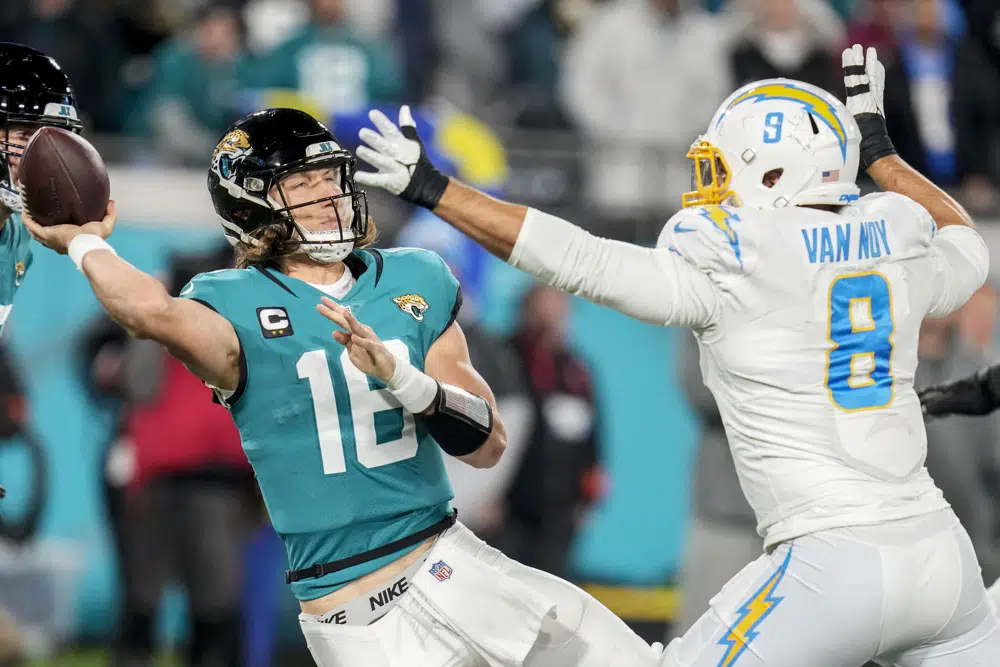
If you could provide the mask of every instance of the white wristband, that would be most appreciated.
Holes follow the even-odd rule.
[[[85,255],[89,252],[95,250],[107,250],[116,255],[116,251],[104,239],[94,234],[79,234],[72,239],[67,249],[67,253],[78,269],[82,272],[82,262]]]
[[[406,410],[413,414],[419,414],[423,412],[432,404],[438,393],[438,382],[402,359],[397,358],[393,375],[387,384],[387,388],[397,399]]]

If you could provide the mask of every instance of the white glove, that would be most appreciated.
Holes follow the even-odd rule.
[[[885,67],[878,59],[876,48],[872,47],[867,48],[867,59],[863,48],[860,44],[856,44],[851,48],[844,50],[842,60],[845,76],[845,85],[847,93],[846,106],[854,117],[864,113],[876,113],[884,118]]]
[[[403,105],[400,110],[398,127],[380,111],[372,110],[368,116],[379,132],[368,128],[361,128],[359,138],[369,146],[358,147],[357,156],[377,168],[378,172],[359,172],[355,174],[355,181],[364,186],[379,187],[412,203],[433,210],[436,206],[448,183],[448,178],[439,172],[429,160],[423,143],[416,131],[416,125],[409,106]]]
[[[860,152],[862,164],[867,168],[884,157],[897,153],[888,135],[884,111],[885,69],[879,60],[875,48],[869,48],[866,55],[862,46],[857,44],[843,52],[842,60],[846,93],[846,106],[855,119],[861,132]]]

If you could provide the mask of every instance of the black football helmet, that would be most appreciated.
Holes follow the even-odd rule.
[[[13,183],[10,166],[10,155],[20,156],[24,148],[10,142],[9,132],[11,123],[59,127],[79,133],[83,126],[79,119],[76,100],[69,80],[56,61],[38,50],[20,44],[0,42],[0,202],[11,211],[21,211],[21,202],[17,185]]]
[[[294,231],[298,232],[301,246],[310,256],[320,261],[336,261],[344,258],[353,248],[353,242],[364,237],[368,227],[367,195],[354,183],[356,159],[350,151],[343,149],[333,133],[307,113],[293,109],[278,108],[257,112],[243,118],[231,126],[215,149],[208,175],[208,186],[216,212],[221,217],[226,237],[233,245],[239,242],[255,245],[260,243],[253,233],[269,225],[282,224],[290,240]],[[341,194],[289,206],[280,184],[281,178],[295,172],[319,168],[331,168],[339,175]],[[328,232],[307,232],[293,220],[289,211],[327,201],[331,201],[339,222],[339,229]],[[277,197],[271,197],[272,186],[276,188]],[[351,220],[344,220],[345,212]]]

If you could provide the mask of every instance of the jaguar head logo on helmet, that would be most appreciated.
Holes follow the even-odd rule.
[[[724,204],[768,210],[792,206],[843,205],[857,199],[861,192],[856,183],[860,160],[860,129],[844,104],[822,89],[806,83],[785,79],[772,79],[752,83],[734,92],[716,112],[706,133],[691,147],[688,156],[693,162],[693,190],[683,195],[684,207]]]
[[[283,257],[303,252],[312,261],[324,264],[342,261],[355,247],[362,248],[374,241],[375,227],[369,220],[366,195],[355,184],[354,175],[356,160],[352,153],[342,148],[335,136],[321,123],[302,111],[291,109],[267,109],[242,118],[227,131],[214,151],[208,175],[208,184],[215,209],[221,218],[227,240],[236,248],[238,265],[276,266]]]

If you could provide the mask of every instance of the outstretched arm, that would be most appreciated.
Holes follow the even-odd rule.
[[[42,244],[62,254],[70,254],[90,283],[95,294],[107,313],[134,336],[159,342],[174,356],[187,365],[194,374],[210,385],[228,391],[236,390],[239,377],[239,342],[235,330],[227,320],[206,306],[190,300],[171,297],[162,283],[120,258],[104,240],[111,232],[116,220],[113,201],[104,220],[79,227],[71,225],[41,227],[25,213],[24,222],[30,233]]]
[[[412,203],[427,208],[503,260],[550,285],[651,324],[702,327],[710,326],[717,312],[717,295],[709,277],[667,248],[652,249],[593,236],[571,223],[531,208],[500,201],[440,173],[428,159],[408,107],[401,108],[399,128],[377,110],[369,115],[379,131],[364,128],[359,136],[369,146],[360,147],[357,155],[380,170],[376,173],[359,172],[356,177],[360,184],[384,188]]]
[[[454,179],[449,179],[449,183],[433,212],[471,238],[492,254],[505,261],[509,261],[530,209],[526,207],[502,201],[489,196]]]

